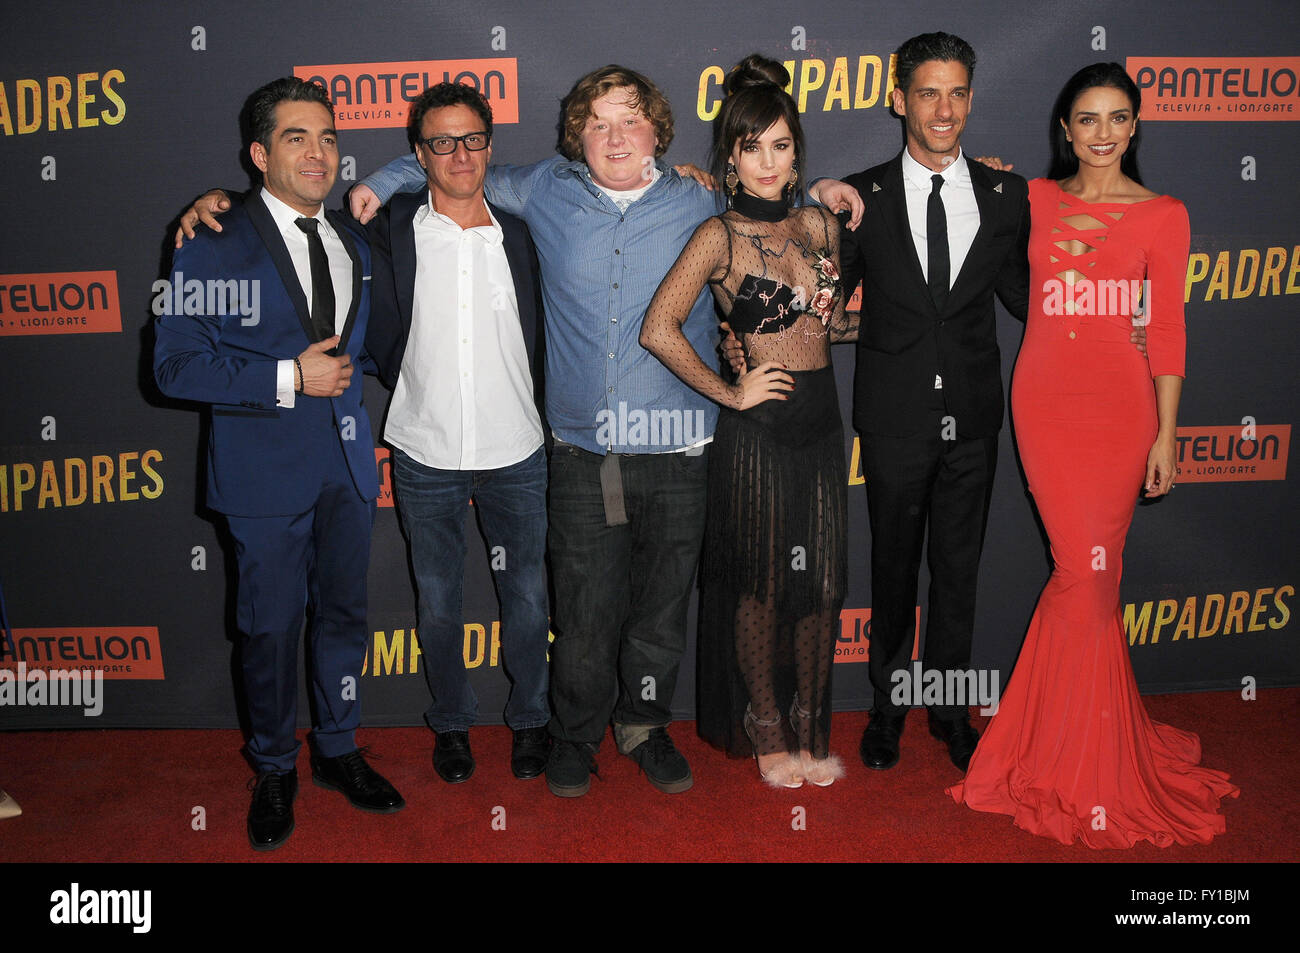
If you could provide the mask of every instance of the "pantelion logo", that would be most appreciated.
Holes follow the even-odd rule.
[[[519,101],[516,59],[512,58],[476,59],[295,66],[294,75],[303,80],[320,84],[327,90],[335,106],[337,129],[406,127],[410,105],[427,87],[444,82],[462,83],[482,93],[491,105],[494,124],[518,123]]]
[[[1296,106],[1300,99],[1300,57],[1128,57],[1126,63],[1127,71],[1142,92],[1143,102],[1141,118],[1145,120],[1268,121],[1300,119]]]
[[[88,271],[0,275],[0,335],[18,335],[72,333],[120,332],[122,327],[116,275],[116,271]]]

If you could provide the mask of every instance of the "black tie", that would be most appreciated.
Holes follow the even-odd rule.
[[[950,271],[949,251],[945,208],[939,193],[944,181],[941,175],[935,173],[932,177],[933,189],[928,199],[927,214],[928,277],[927,284],[937,310],[942,311],[949,291]]]
[[[318,221],[313,218],[299,218],[295,222],[296,226],[306,234],[308,242],[312,287],[311,316],[317,342],[335,335],[335,299],[328,258],[318,231]]]

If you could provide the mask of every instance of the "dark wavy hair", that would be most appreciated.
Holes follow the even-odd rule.
[[[612,63],[579,79],[562,101],[557,150],[569,160],[583,160],[582,134],[591,112],[592,103],[616,88],[628,87],[632,89],[633,107],[643,113],[654,127],[657,139],[655,158],[661,157],[667,150],[674,136],[674,124],[669,101],[649,79],[634,71]]]
[[[1066,129],[1062,125],[1062,120],[1068,125],[1074,104],[1086,90],[1098,87],[1108,87],[1120,90],[1129,99],[1135,124],[1142,104],[1140,90],[1118,62],[1095,63],[1078,71],[1069,79],[1058,96],[1052,111],[1050,132],[1052,148],[1052,158],[1047,177],[1057,181],[1077,174],[1079,162],[1070,142],[1066,138]],[[1142,125],[1137,124],[1121,161],[1121,171],[1139,185],[1143,184],[1138,169],[1137,155]]]
[[[941,32],[934,32],[911,37],[902,44],[895,53],[895,85],[905,93],[909,90],[914,71],[924,62],[936,60],[957,62],[965,67],[967,74],[967,85],[973,85],[973,81],[976,58],[973,48],[964,40],[956,36]]]
[[[269,151],[271,147],[271,138],[276,127],[275,108],[281,102],[315,102],[325,107],[333,120],[335,114],[333,105],[326,90],[319,84],[305,81],[297,77],[289,76],[276,79],[253,92],[247,99],[241,112],[241,132],[246,146],[256,141]]]
[[[754,141],[777,121],[784,118],[793,139],[797,171],[796,192],[802,196],[805,179],[805,142],[796,105],[784,87],[791,83],[790,75],[782,64],[755,53],[742,60],[728,75],[724,83],[725,99],[714,123],[714,138],[710,161],[711,171],[717,181],[722,182],[725,176],[727,164],[736,145]]]
[[[407,129],[408,139],[414,152],[420,137],[420,133],[424,116],[432,110],[455,105],[464,105],[472,109],[479,116],[490,139],[493,127],[492,112],[489,104],[482,94],[465,84],[445,82],[427,88],[411,105]]]

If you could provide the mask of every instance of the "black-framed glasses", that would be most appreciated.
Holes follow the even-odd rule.
[[[463,143],[467,151],[473,152],[485,150],[490,145],[491,133],[481,131],[458,136],[442,135],[419,140],[436,155],[447,155],[455,152],[458,143]]]

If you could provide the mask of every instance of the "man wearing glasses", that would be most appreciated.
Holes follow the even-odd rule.
[[[391,447],[397,506],[409,546],[419,599],[418,627],[432,702],[424,717],[436,735],[433,762],[438,775],[449,784],[467,780],[476,769],[467,734],[477,717],[477,701],[464,667],[462,601],[468,503],[472,498],[490,549],[491,566],[500,600],[505,669],[513,684],[504,717],[514,732],[511,767],[518,778],[536,778],[543,771],[549,747],[547,690],[548,610],[545,564],[547,471],[540,400],[541,362],[535,253],[525,224],[484,201],[483,184],[491,154],[492,115],[484,97],[465,85],[445,83],[427,89],[413,104],[408,132],[428,185],[422,192],[398,194],[368,226],[374,260],[373,312],[365,345],[378,364],[380,380],[393,391],[383,437]]]
[[[634,71],[612,64],[582,76],[562,102],[560,154],[526,166],[493,167],[486,179],[487,195],[529,223],[538,243],[546,305],[548,431],[555,435],[550,474],[550,560],[556,596],[552,683],[554,742],[546,768],[548,789],[558,797],[580,797],[589,790],[598,748],[612,719],[619,751],[637,762],[653,786],[666,793],[683,793],[693,785],[692,771],[667,732],[680,663],[687,641],[687,615],[703,533],[707,457],[718,409],[683,383],[638,343],[641,321],[654,292],[699,223],[718,211],[717,199],[660,161],[673,138],[672,107],[653,83]],[[353,213],[365,222],[386,198],[410,187],[425,191],[420,169],[405,156],[353,188],[350,201]],[[700,355],[712,360],[716,334],[712,297],[702,290],[687,322],[687,336]],[[643,428],[610,426],[610,420],[641,415],[702,421],[688,438],[685,426],[651,436]],[[209,192],[182,217],[182,230],[200,220],[214,228],[223,201]],[[429,179],[427,148],[417,156]]]
[[[467,734],[477,715],[477,701],[464,669],[462,604],[467,504],[472,498],[490,547],[491,566],[501,605],[504,668],[513,685],[504,716],[513,733],[511,771],[522,780],[540,776],[550,750],[548,691],[549,612],[545,568],[547,474],[542,405],[543,354],[536,252],[525,223],[484,200],[484,181],[491,156],[492,114],[486,99],[469,87],[445,82],[425,90],[413,104],[407,133],[425,180],[420,190],[397,194],[389,205],[364,217],[373,254],[372,311],[364,348],[378,366],[378,377],[393,393],[383,437],[391,446],[397,505],[409,546],[419,599],[418,629],[432,701],[424,717],[435,733],[434,768],[447,783],[465,782],[476,769]],[[228,192],[208,192],[184,215],[175,240],[178,249],[200,218],[217,233],[223,228],[212,216],[231,206]]]

